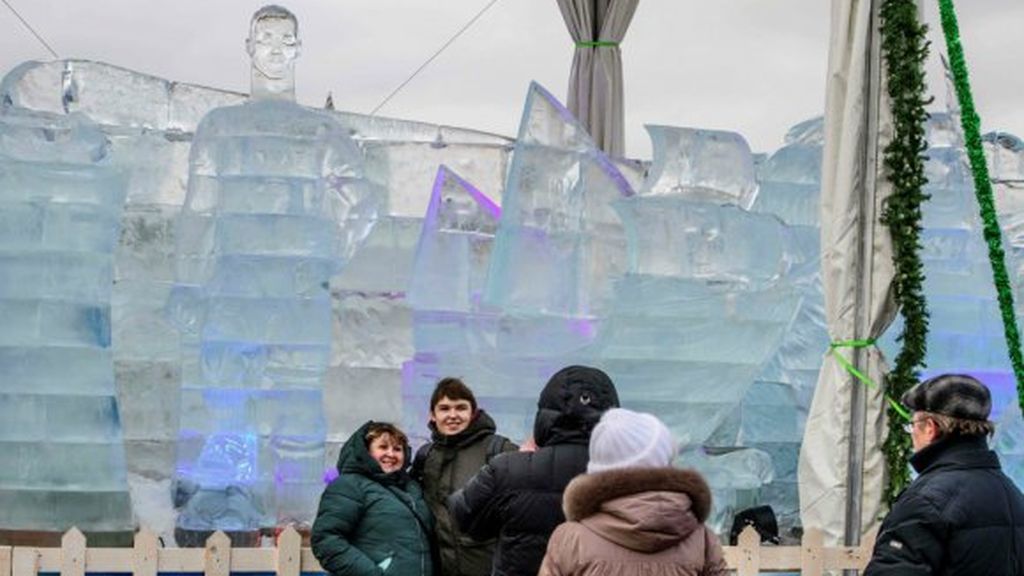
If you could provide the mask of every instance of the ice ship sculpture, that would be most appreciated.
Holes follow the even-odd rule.
[[[660,415],[689,447],[714,446],[714,437],[727,423],[765,363],[775,353],[796,311],[800,295],[785,283],[795,257],[785,225],[778,219],[719,202],[754,194],[753,159],[743,139],[734,134],[658,127],[656,142],[675,142],[674,150],[718,150],[705,160],[718,170],[681,172],[690,159],[664,163],[649,176],[640,195],[635,194],[615,166],[597,151],[560,104],[536,84],[529,93],[494,238],[490,245],[494,225],[474,188],[441,171],[418,252],[409,301],[414,305],[416,358],[407,365],[403,398],[407,406],[425,404],[435,381],[445,375],[461,375],[477,391],[482,406],[495,416],[504,432],[523,440],[530,435],[536,393],[551,373],[569,362],[590,362],[607,370],[616,382],[624,403]],[[483,301],[473,301],[470,279],[490,251]],[[434,225],[448,205],[464,224]],[[405,417],[415,431],[423,415],[414,413]],[[736,447],[735,430],[726,447]],[[466,250],[468,239],[481,249]],[[459,247],[441,252],[439,245]],[[441,280],[457,277],[453,286]]]
[[[295,105],[291,66],[298,48],[294,15],[272,5],[255,13],[247,46],[253,62],[253,98],[245,104],[212,110],[199,125],[191,149],[188,193],[177,230],[177,283],[170,309],[183,333],[181,424],[178,451],[179,539],[210,530],[252,531],[269,524],[311,522],[322,483],[324,456],[323,380],[331,350],[331,301],[328,281],[351,256],[374,222],[377,200],[362,171],[363,156],[341,125],[328,115]]]
[[[425,406],[435,382],[444,375],[460,375],[471,383],[483,407],[498,419],[505,433],[521,440],[531,436],[537,394],[548,376],[566,364],[581,359],[596,335],[596,325],[610,301],[612,282],[625,272],[625,235],[611,202],[633,193],[620,171],[597,148],[566,109],[540,85],[530,86],[499,214],[493,203],[469,184],[441,171],[416,257],[431,259],[433,267],[416,263],[409,297],[414,309],[415,358],[404,367],[402,400],[406,406]],[[403,414],[413,431],[423,429],[423,413],[407,409]],[[454,277],[457,287],[430,281],[430,277]]]
[[[62,531],[73,525],[87,531],[124,531],[133,528],[111,352],[111,295],[114,247],[117,241],[126,182],[124,176],[110,164],[108,138],[84,116],[41,113],[5,106],[0,116],[0,334],[0,455],[0,529]]]

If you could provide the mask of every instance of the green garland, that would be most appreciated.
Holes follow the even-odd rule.
[[[881,45],[885,59],[888,94],[893,116],[893,138],[883,153],[886,176],[894,188],[885,205],[881,220],[889,229],[892,238],[895,273],[893,282],[895,298],[905,322],[900,339],[902,346],[887,380],[887,394],[896,399],[918,382],[918,369],[924,365],[927,344],[928,314],[923,290],[924,270],[920,256],[921,206],[929,197],[922,190],[927,181],[924,170],[924,153],[926,149],[925,124],[928,119],[924,64],[928,54],[927,27],[919,21],[916,2],[912,0],[885,0],[881,7],[882,38]],[[905,419],[890,406],[888,410],[888,434],[883,446],[888,480],[885,490],[886,501],[891,504],[909,482],[908,460],[911,450],[910,437],[901,430]]]
[[[1016,321],[1012,291],[1006,267],[1000,227],[997,219],[994,198],[980,134],[980,119],[975,109],[956,17],[952,0],[939,0],[941,20],[954,79],[954,85],[961,111],[961,122],[964,134],[983,226],[983,235],[986,242],[1004,328],[1005,338],[1016,382],[1019,404],[1024,410],[1024,358],[1021,351],[1021,340]]]

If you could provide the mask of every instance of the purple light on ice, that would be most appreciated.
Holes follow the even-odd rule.
[[[567,321],[570,331],[591,340],[596,334],[596,324],[591,320],[583,318],[575,318]]]

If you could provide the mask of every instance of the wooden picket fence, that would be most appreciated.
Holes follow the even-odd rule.
[[[232,548],[228,538],[223,532],[215,532],[207,541],[205,549],[191,548],[161,548],[155,534],[144,529],[136,534],[133,548],[87,548],[85,536],[75,527],[63,535],[61,548],[0,547],[0,576],[36,576],[41,572],[59,572],[61,576],[84,576],[88,572],[130,572],[135,576],[154,576],[166,572],[200,572],[207,576],[226,576],[239,572],[274,572],[278,576],[299,576],[303,572],[319,572],[323,570],[308,548],[301,548],[301,536],[291,527],[280,533],[276,548]],[[825,570],[863,569],[869,560],[874,538],[869,538],[859,547],[824,547],[821,531],[813,529],[807,530],[800,546],[761,546],[758,534],[749,526],[740,534],[737,546],[724,547],[727,565],[740,576],[751,576],[764,572],[798,571],[804,576],[821,576]]]

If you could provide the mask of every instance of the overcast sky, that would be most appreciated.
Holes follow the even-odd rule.
[[[651,154],[643,124],[663,124],[733,130],[742,133],[756,151],[777,149],[788,127],[823,110],[829,0],[642,0],[622,46],[625,76],[627,155],[646,159]],[[250,14],[265,2],[236,0],[9,0],[61,56],[99,60],[169,79],[240,91],[248,91],[248,61],[243,48]],[[554,0],[501,0],[378,113],[382,115],[473,128],[514,136],[529,81],[534,79],[562,98],[565,94],[573,47]],[[278,0],[299,15],[303,52],[297,65],[298,100],[304,104],[321,105],[330,90],[339,109],[368,113],[490,0]],[[1024,23],[1024,3],[1020,0],[966,0],[957,4],[976,100],[985,131],[998,129],[1024,135],[1024,49],[1019,39]],[[26,60],[50,58],[48,54],[0,3],[0,72]],[[945,48],[936,22],[932,30],[933,55]],[[924,0],[929,21],[938,22],[935,0]],[[933,73],[933,86],[940,102],[945,101],[945,91]]]

